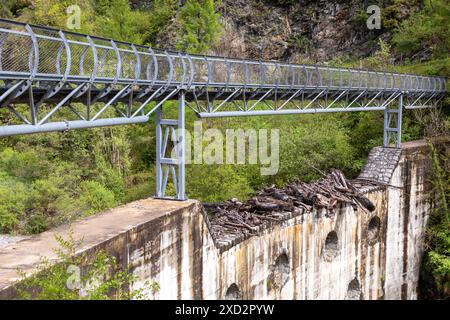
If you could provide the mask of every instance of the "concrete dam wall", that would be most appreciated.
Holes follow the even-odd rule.
[[[416,299],[418,281],[425,227],[432,207],[428,149],[425,141],[403,143],[402,149],[374,148],[357,182],[361,190],[375,205],[376,209],[371,213],[342,203],[331,215],[326,209],[284,213],[282,221],[259,229],[255,234],[245,237],[222,236],[214,237],[210,231],[209,218],[198,201],[174,202],[151,199],[137,201],[76,222],[71,227],[75,237],[85,239],[76,252],[90,255],[103,249],[117,257],[119,263],[129,268],[138,278],[132,285],[133,289],[144,287],[147,280],[156,281],[161,289],[155,292],[145,292],[148,299]],[[14,298],[13,283],[19,279],[17,267],[32,275],[42,255],[55,262],[57,258],[52,248],[58,247],[53,235],[68,233],[68,227],[62,227],[36,236],[23,238],[0,247],[0,298]]]

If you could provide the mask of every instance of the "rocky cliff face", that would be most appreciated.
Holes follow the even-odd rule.
[[[218,9],[222,16],[222,22],[224,29],[221,40],[214,50],[215,54],[227,56],[235,56],[259,59],[277,59],[296,62],[322,62],[331,60],[336,57],[345,58],[357,58],[369,56],[378,49],[378,38],[389,39],[393,28],[392,21],[400,21],[408,16],[410,12],[419,8],[422,1],[416,0],[405,1],[383,0],[377,1],[382,13],[382,30],[369,30],[366,25],[367,15],[366,10],[374,1],[338,0],[315,0],[221,0]],[[161,30],[157,46],[167,48],[173,47],[177,30],[177,19],[175,18],[166,30]],[[146,0],[132,0],[133,7],[147,9],[152,7],[152,1]],[[177,5],[181,6],[186,1],[180,0]]]
[[[327,61],[337,57],[347,57],[356,58],[368,56],[377,50],[378,38],[386,39],[390,37],[390,31],[387,27],[380,30],[369,30],[366,25],[367,14],[365,14],[367,7],[374,2],[347,0],[320,1],[298,0],[268,0],[264,1],[254,0],[222,0],[221,10],[225,28],[224,37],[226,41],[222,41],[218,49],[219,53],[227,55],[240,55],[260,59],[279,59],[295,61],[303,60],[322,61]],[[398,10],[397,14],[399,19],[403,10]],[[404,15],[409,11],[405,10]]]

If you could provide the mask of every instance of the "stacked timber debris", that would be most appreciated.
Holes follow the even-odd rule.
[[[216,239],[228,238],[232,236],[245,236],[255,234],[261,227],[281,222],[305,211],[310,212],[314,207],[318,209],[327,208],[327,214],[335,214],[335,208],[342,204],[351,204],[355,209],[358,207],[365,211],[374,211],[375,207],[372,202],[361,193],[357,187],[338,170],[333,170],[327,176],[313,183],[305,183],[297,180],[280,189],[270,186],[259,192],[251,199],[243,203],[234,199],[221,203],[206,203],[204,206],[210,218],[210,224],[211,232]]]

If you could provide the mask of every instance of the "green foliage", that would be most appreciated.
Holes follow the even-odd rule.
[[[28,4],[22,9],[22,18],[33,23],[47,25],[65,29],[67,29],[67,23],[69,15],[68,16],[67,9],[73,5],[78,5],[81,10],[81,32],[93,32],[92,23],[94,16],[93,11],[91,8],[91,0],[30,0]]]
[[[146,169],[143,169],[143,171],[139,171],[128,178],[128,184],[127,193],[123,202],[126,203],[138,199],[142,199],[147,198],[154,194],[155,190],[154,176],[155,178],[154,167]]]
[[[11,232],[19,223],[25,212],[25,202],[27,198],[27,193],[28,191],[26,187],[22,182],[18,182],[8,178],[8,176],[0,173],[0,233]]]
[[[384,41],[380,38],[378,43],[379,45],[379,50],[376,51],[374,55],[364,60],[363,67],[368,69],[375,70],[387,70],[388,66],[393,64],[394,60],[392,55],[391,48],[388,43]]]
[[[79,192],[80,194],[78,200],[80,207],[84,209],[83,211],[85,215],[89,215],[96,212],[113,207],[118,204],[117,203],[114,197],[114,193],[108,190],[99,183],[95,181],[83,181],[80,185]]]
[[[434,298],[450,299],[450,210],[448,200],[450,197],[450,174],[448,170],[449,166],[448,151],[444,146],[444,150],[439,150],[431,143],[429,143],[431,150],[431,158],[433,170],[432,182],[434,189],[434,200],[437,205],[432,214],[428,222],[426,243],[427,247],[425,257],[425,267],[433,276],[437,291]]]
[[[98,1],[94,1],[94,7],[99,16],[96,20],[96,29],[97,33],[102,34],[107,37],[119,40],[140,44],[146,43],[147,31],[148,27],[150,24],[150,17],[147,12],[131,10],[130,5],[128,0],[102,0]]]
[[[216,11],[216,5],[214,0],[187,0],[183,7],[180,10],[179,18],[182,30],[182,33],[177,45],[177,49],[193,53],[203,53],[210,49],[217,41],[221,30],[221,26],[219,22],[220,15]]]
[[[38,211],[45,213],[55,214],[56,208],[57,200],[62,196],[64,192],[59,186],[63,182],[57,178],[53,177],[49,179],[36,180],[32,184],[32,195],[33,207]]]
[[[359,113],[352,113],[344,116],[348,126],[352,128],[349,132],[351,144],[355,150],[356,158],[362,161],[373,147],[381,145],[383,142],[383,134],[384,116],[383,112],[363,112]]]
[[[428,252],[427,262],[429,266],[433,271],[433,275],[435,278],[438,285],[438,289],[446,293],[450,293],[450,257],[448,253],[444,255],[439,253],[435,251]],[[450,236],[447,236],[447,241],[450,242]]]
[[[248,179],[240,166],[236,165],[192,165],[188,167],[187,174],[187,179],[189,194],[190,197],[208,202],[213,202],[225,200],[235,197],[242,199],[245,199],[249,197],[253,191],[249,184]]]
[[[149,30],[156,27],[152,22],[152,17],[148,12],[137,10],[131,10],[129,0],[31,0],[32,5],[24,5],[22,16],[27,20],[36,23],[67,29],[67,22],[70,15],[66,12],[70,6],[77,5],[81,8],[81,27],[80,31],[88,33],[94,33],[101,36],[142,44],[149,41]]]
[[[303,53],[308,53],[310,50],[312,44],[312,40],[310,39],[306,36],[298,35],[298,36],[291,38],[288,41],[289,45],[296,49],[301,51]]]
[[[58,263],[53,263],[43,257],[35,275],[28,277],[20,268],[18,271],[22,278],[15,286],[18,295],[21,299],[32,300],[119,300],[142,299],[144,289],[149,288],[153,294],[160,290],[158,282],[147,281],[143,288],[136,290],[130,290],[130,285],[137,278],[118,264],[116,258],[107,254],[103,251],[98,252],[88,260],[87,257],[76,255],[76,248],[82,243],[74,239],[72,230],[66,239],[59,235],[55,236],[60,248],[55,249],[58,259]],[[81,271],[78,276],[76,269]]]
[[[95,179],[113,192],[117,200],[122,200],[126,193],[124,180],[130,171],[130,141],[124,137],[127,133],[127,129],[122,127],[123,128],[103,129],[97,133],[103,138],[94,144],[93,152],[96,172],[92,176],[96,177]]]
[[[14,17],[29,5],[29,0],[3,0],[0,4],[0,17],[7,18],[9,19]]]
[[[129,142],[125,136],[130,128],[114,128],[17,137],[8,141],[2,140],[4,146],[0,152],[0,172],[2,176],[0,183],[0,198],[5,200],[1,202],[0,232],[39,233],[51,227],[113,206],[126,198],[126,176],[130,169]]]
[[[450,11],[450,7],[447,0],[428,0],[424,2],[424,8],[419,13],[413,14],[410,18],[403,21],[394,35],[393,42],[399,52],[408,55],[412,55],[422,50],[430,50],[436,58],[448,56],[450,48],[450,33],[448,32]]]
[[[0,170],[4,172],[21,180],[31,180],[35,179],[46,172],[46,170],[42,162],[40,161],[38,153],[34,150],[24,151],[26,152],[20,152],[16,151],[11,148],[5,148],[0,154]]]
[[[32,17],[31,20],[36,23],[41,23],[45,25],[55,26],[56,27],[65,28],[67,19],[66,9],[70,6],[69,1],[59,1],[37,0],[32,0],[32,6],[28,12]]]
[[[1,3],[0,4],[0,17],[9,18],[11,18],[13,15],[11,11],[14,1],[12,0],[8,0]]]
[[[410,63],[403,65],[396,66],[392,68],[394,71],[408,73],[428,75],[432,75],[448,76],[450,75],[450,57],[439,59],[434,59],[426,62],[418,63]]]
[[[363,27],[366,28],[366,24],[368,19],[369,19],[369,14],[364,9],[360,9],[356,11],[355,16],[355,21],[358,25]]]
[[[382,22],[383,28],[390,29],[394,29],[398,27],[401,22],[405,17],[403,11],[411,11],[413,6],[417,5],[417,1],[411,0],[393,0],[383,5],[381,12],[382,18]]]
[[[157,35],[168,27],[170,23],[175,16],[177,11],[177,0],[153,0],[152,3],[152,9],[149,13],[149,22],[146,27],[145,34],[146,32],[146,42],[152,44],[156,42]]]
[[[288,127],[284,124],[280,136],[280,168],[279,173],[275,176],[275,181],[278,185],[282,185],[296,178],[299,178],[305,181],[310,181],[321,176],[314,168],[324,171],[330,168],[341,168],[353,171],[353,157],[354,151],[350,143],[348,134],[343,126],[337,121],[331,117],[322,117],[308,116],[301,120],[300,124],[296,121],[288,123]]]

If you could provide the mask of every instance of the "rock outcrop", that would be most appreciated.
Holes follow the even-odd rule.
[[[296,62],[322,62],[329,61],[335,58],[350,58],[355,59],[369,56],[378,50],[378,39],[388,40],[391,36],[391,31],[398,22],[408,17],[413,12],[419,10],[421,1],[408,1],[396,2],[389,0],[379,4],[382,18],[380,30],[368,30],[366,23],[368,17],[367,8],[374,3],[367,1],[345,0],[318,1],[304,0],[221,0],[218,6],[224,28],[221,40],[211,53],[224,56],[270,60],[271,59]],[[163,48],[170,49],[174,47],[180,27],[178,20],[175,16],[169,25],[158,34],[156,46]],[[153,4],[151,0],[131,0],[133,8],[151,9]],[[183,5],[186,0],[179,0],[177,6]]]

